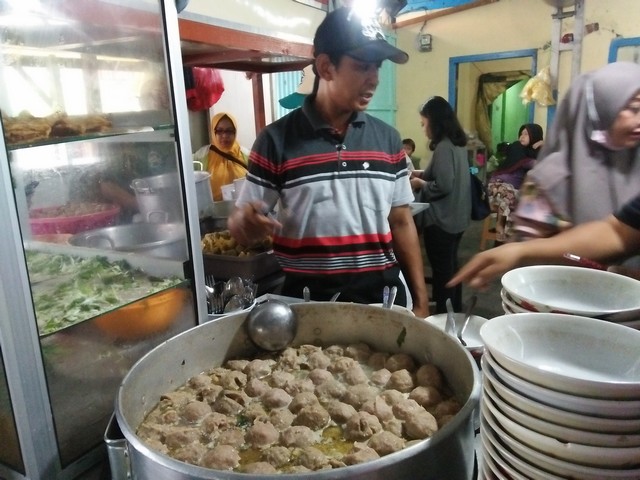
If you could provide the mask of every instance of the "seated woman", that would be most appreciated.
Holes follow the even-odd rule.
[[[541,126],[537,124],[525,124],[520,127],[518,141],[508,145],[505,159],[492,174],[488,183],[488,191],[492,210],[497,213],[496,230],[496,241],[505,242],[511,234],[511,228],[510,213],[515,210],[518,200],[518,193],[526,174],[534,165],[539,150],[543,142],[543,131]]]
[[[221,186],[232,183],[236,179],[245,177],[247,173],[247,157],[236,140],[237,128],[235,119],[229,113],[221,112],[213,117],[211,123],[211,131],[212,145],[206,145],[195,152],[193,156],[194,162],[201,162],[203,169],[211,174],[210,180],[214,201],[222,200]]]

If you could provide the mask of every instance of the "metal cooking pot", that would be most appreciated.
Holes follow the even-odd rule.
[[[200,214],[202,215],[203,210],[205,209],[213,203],[213,197],[210,180],[211,174],[205,171],[194,171],[196,191],[197,203]]]
[[[172,172],[133,180],[130,185],[135,194],[139,210],[145,222],[183,222],[183,212],[182,197],[179,177],[176,172]]]
[[[471,355],[454,339],[423,320],[406,314],[370,306],[350,303],[318,302],[291,305],[298,317],[299,325],[294,345],[309,343],[325,345],[365,342],[377,350],[407,353],[435,364],[442,370],[456,396],[463,405],[462,409],[432,437],[399,451],[376,460],[353,466],[298,475],[303,478],[323,480],[330,479],[370,480],[407,479],[471,479],[473,474],[474,452],[474,435],[473,414],[478,404],[481,386],[479,372]],[[241,480],[246,479],[283,480],[287,475],[255,475],[213,470],[184,463],[149,449],[136,436],[135,431],[146,415],[158,402],[162,394],[174,390],[192,376],[219,365],[231,358],[253,358],[258,351],[246,334],[246,312],[221,318],[198,326],[180,334],[155,348],[137,362],[124,378],[117,395],[115,416],[119,427],[126,440],[131,471],[137,480],[175,480],[198,479]]]
[[[76,246],[137,253],[156,257],[167,258],[183,261],[187,259],[187,246],[184,225],[175,223],[137,223],[103,228],[87,231],[74,235],[68,240],[70,244]]]

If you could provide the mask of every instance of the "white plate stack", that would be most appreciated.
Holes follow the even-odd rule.
[[[531,312],[560,313],[600,319],[621,324],[636,329],[640,329],[640,281],[629,277],[605,271],[573,266],[541,265],[518,268],[510,271],[503,275],[501,292],[502,308],[506,314]]]
[[[640,332],[616,324],[586,317],[548,313],[526,313],[500,316],[490,320],[479,331],[486,348],[482,358],[483,392],[481,400],[481,472],[485,478],[550,480],[567,478],[586,480],[617,479],[640,479]]]

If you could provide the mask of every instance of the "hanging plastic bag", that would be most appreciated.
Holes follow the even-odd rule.
[[[520,95],[525,105],[532,101],[536,102],[540,106],[545,106],[554,105],[556,102],[553,97],[551,89],[551,82],[550,69],[548,66],[543,69],[526,83]]]
[[[223,78],[217,69],[205,67],[189,67],[185,69],[185,83],[187,103],[188,108],[193,111],[198,111],[207,110],[219,100],[224,90]]]

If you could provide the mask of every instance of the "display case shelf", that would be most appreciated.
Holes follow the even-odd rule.
[[[116,390],[130,366],[156,345],[206,319],[199,224],[178,33],[177,14],[173,0],[35,0],[31,2],[4,2],[0,7],[0,158],[0,263],[4,266],[0,287],[0,437],[0,478],[75,478],[106,455],[103,436],[112,414]],[[123,247],[111,245],[77,246],[72,240],[75,234],[144,225],[158,231],[170,221],[167,212],[152,224],[132,181],[164,175],[171,177],[171,200],[179,214],[170,223],[179,234],[177,253],[152,254],[138,248],[138,237]],[[91,270],[63,269],[64,258],[76,267],[93,261]],[[37,254],[43,269],[37,272],[33,257]]]

